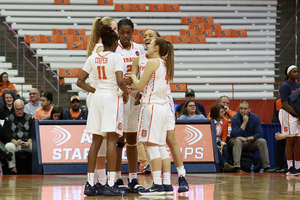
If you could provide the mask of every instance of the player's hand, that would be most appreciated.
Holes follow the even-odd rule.
[[[124,104],[126,104],[127,103],[129,98],[128,94],[123,93],[122,95]]]
[[[140,100],[142,96],[143,95],[139,92],[137,92],[137,98],[136,96],[134,105],[139,105],[140,104]]]
[[[275,135],[275,139],[277,140],[281,140],[286,139],[286,135],[280,134],[282,133],[277,132]]]
[[[131,88],[127,86],[128,91],[130,96],[134,97],[135,99],[137,96],[136,91]]]
[[[130,77],[126,76],[125,75],[124,80],[126,84],[127,85],[131,85],[133,82],[131,76]]]

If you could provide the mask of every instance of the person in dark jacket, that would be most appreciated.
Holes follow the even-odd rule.
[[[78,96],[76,95],[75,95],[71,97],[71,103],[70,101],[71,109],[65,109],[64,114],[64,119],[69,120],[86,120],[87,118],[87,111],[86,109],[80,110],[81,102]]]
[[[4,104],[0,109],[0,119],[4,120],[8,115],[9,117],[9,115],[14,113],[14,108],[13,103],[14,105],[15,98],[12,92],[8,91],[6,91],[5,93],[4,91],[3,98]]]

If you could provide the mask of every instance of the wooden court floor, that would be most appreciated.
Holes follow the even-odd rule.
[[[131,193],[123,197],[114,197],[100,196],[92,197],[84,196],[83,192],[86,179],[86,175],[6,175],[0,176],[0,200],[33,200],[37,199],[48,200],[79,200],[83,199],[90,200],[96,199],[129,200],[174,199],[188,200],[210,200],[214,199],[227,200],[251,200],[256,199],[263,200],[300,199],[300,176],[291,177],[284,174],[263,174],[259,173],[251,174],[249,173],[241,175],[233,174],[207,174],[201,173],[199,174],[187,174],[187,178],[190,185],[190,191],[185,193],[177,193],[178,186],[175,185],[177,181],[177,174],[172,174],[172,183],[176,192],[172,196],[145,197]],[[152,179],[150,175],[139,175],[140,184],[148,188],[152,183]],[[127,175],[123,173],[122,178],[127,185]]]

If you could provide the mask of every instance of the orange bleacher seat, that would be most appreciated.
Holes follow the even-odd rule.
[[[222,30],[216,30],[215,33],[215,37],[231,37],[231,29],[226,29]]]
[[[59,36],[55,35],[50,35],[52,36],[46,35],[41,35],[40,39],[41,37],[41,43],[57,43],[57,37]]]
[[[113,5],[113,0],[98,0],[98,5]]]
[[[167,40],[167,41],[171,41],[172,43],[172,35],[167,35],[163,36],[160,36],[163,38]]]
[[[207,29],[205,30],[199,30],[197,31],[197,35],[204,35],[206,37],[213,37],[213,33],[212,29]]]
[[[215,23],[213,21],[213,17],[198,17],[198,23],[202,23],[209,24]]]
[[[247,37],[247,30],[246,29],[236,30],[232,30],[231,28],[231,37]]]
[[[68,4],[70,4],[70,0],[54,0],[54,4],[70,5]]]
[[[83,49],[86,50],[87,50],[87,48],[89,43],[88,39],[87,41],[84,41],[83,44]]]
[[[150,29],[134,29],[133,35],[142,35],[143,36],[146,31]]]
[[[131,39],[132,42],[139,43],[143,43],[144,36],[142,35],[133,35]]]
[[[59,68],[59,77],[78,77],[77,69],[75,68],[66,68],[68,69],[64,68]]]
[[[130,4],[115,4],[115,11],[130,11]]]
[[[190,43],[206,43],[206,37],[203,35],[198,35],[196,36],[190,36],[189,39]]]
[[[198,23],[196,24],[189,24],[189,29],[192,29],[190,30],[195,29],[196,31],[199,30],[205,30],[205,26],[204,23]]]
[[[148,10],[152,12],[164,12],[165,10],[164,4],[148,4],[148,8],[149,6]]]
[[[84,42],[67,42],[67,49],[70,50],[84,50]]]
[[[205,24],[205,29],[212,29],[213,31],[220,30],[221,30],[221,23],[214,23],[210,24]]]
[[[82,70],[82,68],[77,68],[77,72],[78,76],[79,76]]]
[[[68,29],[68,35],[85,35],[85,29],[84,28],[82,29]]]
[[[185,83],[170,83],[170,86],[171,92],[185,92],[187,89],[187,84]]]
[[[69,30],[67,29],[52,29],[53,35],[69,35]]]
[[[181,36],[185,35],[189,36],[192,35],[196,35],[196,30],[194,29],[190,29],[188,30],[184,29],[180,29],[180,34]]]
[[[133,11],[142,12],[146,11],[146,4],[130,4],[130,11]]]
[[[73,42],[74,40],[74,35],[58,35],[57,37],[57,41],[58,43],[62,43]]]
[[[166,12],[179,12],[180,10],[180,5],[178,4],[164,4],[165,13]]]
[[[40,43],[41,42],[41,38],[39,37],[42,35],[26,35],[25,33],[25,38],[24,39],[25,43]]]
[[[188,43],[188,36],[187,35],[183,36],[173,36],[172,34],[172,43],[176,44],[177,42],[177,44],[180,43]]]
[[[73,37],[73,42],[83,42],[88,41],[90,36],[88,35],[83,35],[79,36],[75,35]]]
[[[187,25],[192,24],[197,24],[197,17],[181,17],[181,24]]]

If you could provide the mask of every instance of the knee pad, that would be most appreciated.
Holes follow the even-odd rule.
[[[125,145],[125,143],[121,142],[117,142],[116,147],[118,147],[123,148]]]
[[[99,157],[106,157],[107,144],[107,140],[105,139],[103,139],[102,143],[97,155]]]
[[[167,151],[165,146],[159,146],[159,149],[161,156],[162,161],[164,159],[169,158],[169,155]]]
[[[156,158],[160,158],[161,157],[160,153],[159,148],[158,146],[147,146],[147,152],[149,155],[150,161],[151,161]]]

